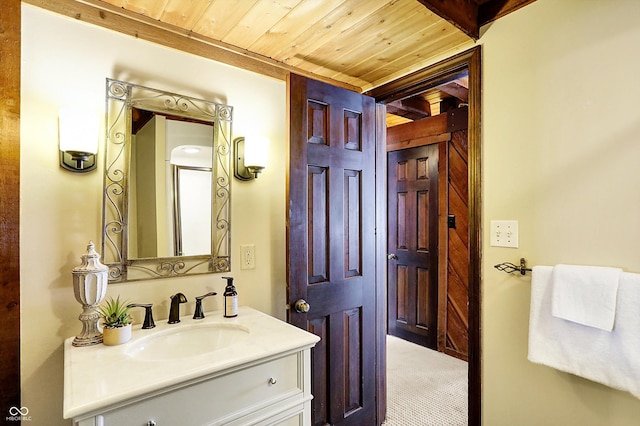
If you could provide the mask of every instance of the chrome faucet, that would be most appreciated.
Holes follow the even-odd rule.
[[[186,303],[187,299],[185,295],[181,293],[177,293],[171,297],[171,303],[169,317],[168,324],[174,324],[180,322],[180,314],[179,305],[182,303]]]
[[[196,305],[194,314],[193,319],[201,319],[205,318],[203,311],[202,304],[202,299],[203,299],[209,296],[213,296],[217,294],[216,292],[210,292],[206,294],[201,296],[196,297]]]
[[[155,327],[155,324],[153,319],[152,310],[152,304],[139,304],[133,303],[126,306],[129,308],[137,307],[141,307],[145,308],[145,313],[144,322],[142,328],[143,329],[150,329]]]

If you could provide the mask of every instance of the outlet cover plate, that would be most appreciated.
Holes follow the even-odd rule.
[[[241,270],[255,269],[255,245],[250,244],[240,246],[241,256]]]

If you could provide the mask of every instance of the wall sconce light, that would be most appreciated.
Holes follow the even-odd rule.
[[[74,172],[88,172],[96,168],[96,156],[98,149],[99,124],[97,116],[78,109],[70,108],[64,108],[59,111],[59,138],[60,164],[62,168]]]
[[[244,181],[248,181],[258,177],[258,174],[266,167],[268,158],[269,139],[261,136],[249,136],[234,139],[234,176],[238,179]]]

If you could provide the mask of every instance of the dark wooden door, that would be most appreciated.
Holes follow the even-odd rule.
[[[433,349],[437,349],[438,287],[438,162],[439,153],[437,145],[427,145],[419,147],[389,152],[387,168],[388,172],[388,251],[389,255],[388,274],[388,333]]]
[[[312,351],[313,425],[376,425],[376,351],[384,348],[376,348],[375,264],[375,104],[372,98],[292,74],[288,81],[290,131],[288,192],[287,247],[289,322],[320,336],[321,340]],[[294,305],[301,298],[311,306],[307,313],[296,312]]]
[[[438,147],[437,214],[429,213],[428,221],[438,218],[437,237],[437,290],[430,289],[437,295],[437,319],[419,311],[426,304],[420,300],[419,291],[413,288],[413,282],[406,279],[406,274],[413,270],[390,258],[388,265],[388,328],[390,333],[468,361],[469,335],[469,258],[468,145],[468,109],[463,107],[432,117],[387,128],[387,150],[389,159],[401,152],[411,156],[412,150],[427,146]],[[404,223],[405,219],[396,217],[395,208],[395,178],[391,174],[396,166],[389,163],[388,182],[388,253],[395,253],[398,238],[414,239],[417,232]],[[421,259],[430,264],[416,265],[418,276],[412,272],[408,277],[420,286],[427,286],[419,281],[427,277],[430,286],[436,281],[436,275],[426,274],[426,269],[436,269],[433,256],[412,257],[415,261]],[[418,333],[407,334],[407,314],[432,320],[427,327],[432,331],[435,320],[437,340],[437,345],[426,344],[425,327],[421,324],[414,324],[409,318],[409,326],[414,326]],[[425,224],[416,222],[412,215],[410,223],[416,226]],[[418,304],[417,313],[413,313],[414,298]],[[425,178],[422,185],[428,185]],[[432,297],[429,303],[436,303]],[[433,245],[429,250],[433,253]]]

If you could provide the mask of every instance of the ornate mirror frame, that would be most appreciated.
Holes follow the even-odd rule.
[[[102,248],[103,263],[109,267],[109,283],[163,278],[230,271],[230,167],[232,112],[231,106],[162,91],[122,81],[106,79],[106,137],[104,155],[103,229]],[[130,259],[128,249],[129,180],[132,138],[132,111],[133,107],[162,114],[209,122],[213,127],[212,217],[211,253],[204,255]]]

